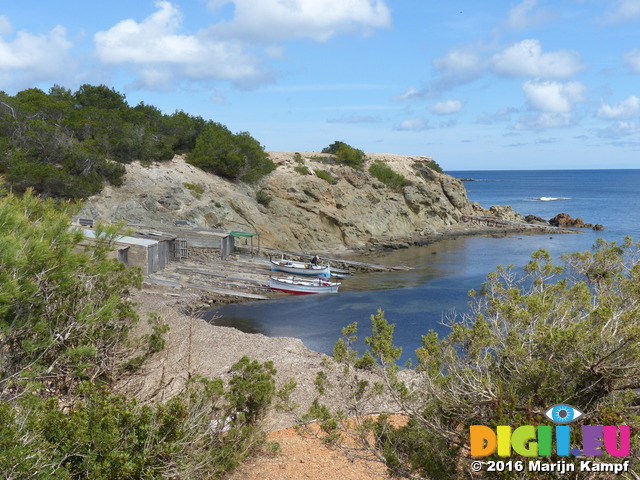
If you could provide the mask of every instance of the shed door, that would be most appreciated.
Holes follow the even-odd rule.
[[[158,256],[157,245],[152,245],[148,247],[147,255],[148,271],[149,274],[157,272],[157,260]]]

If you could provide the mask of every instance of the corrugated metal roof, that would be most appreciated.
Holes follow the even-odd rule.
[[[148,247],[149,246],[156,245],[159,243],[157,240],[153,240],[144,238],[140,238],[128,236],[121,236],[116,239],[116,242],[123,244],[132,245],[136,245]],[[96,238],[95,231],[89,229],[77,228],[82,231],[86,238]]]

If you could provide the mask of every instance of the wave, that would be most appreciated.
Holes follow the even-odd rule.
[[[533,201],[554,201],[569,200],[572,198],[568,197],[541,197],[533,199]]]

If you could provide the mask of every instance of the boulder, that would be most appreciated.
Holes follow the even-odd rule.
[[[525,216],[525,221],[530,224],[533,224],[548,225],[548,222],[539,216],[531,215],[532,214]]]
[[[559,227],[578,228],[583,228],[586,226],[583,220],[579,217],[574,219],[567,213],[561,213],[549,220],[549,224],[553,226]]]

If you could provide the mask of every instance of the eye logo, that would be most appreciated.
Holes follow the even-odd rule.
[[[560,424],[564,424],[569,423],[576,420],[584,415],[584,413],[577,409],[569,405],[563,404],[559,404],[550,408],[545,412],[545,416],[554,422]]]

